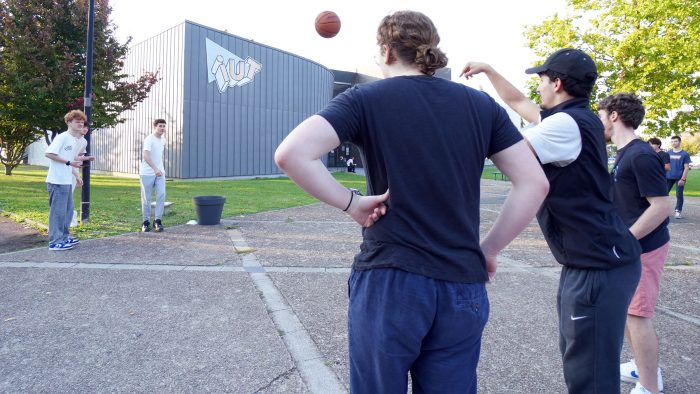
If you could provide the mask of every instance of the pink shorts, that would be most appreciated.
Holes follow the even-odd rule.
[[[627,314],[649,318],[653,317],[659,294],[661,276],[665,260],[668,254],[671,242],[667,242],[666,244],[652,251],[641,254],[642,271],[638,286],[632,299]]]

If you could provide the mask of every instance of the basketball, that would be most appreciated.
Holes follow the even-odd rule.
[[[336,13],[329,11],[324,11],[319,14],[316,18],[315,23],[315,29],[319,35],[325,38],[331,38],[338,34],[341,26],[340,20]]]

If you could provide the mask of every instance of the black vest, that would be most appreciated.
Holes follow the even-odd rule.
[[[563,265],[576,268],[599,269],[610,269],[638,261],[641,251],[640,245],[619,216],[610,198],[610,180],[607,168],[607,158],[602,121],[589,109],[589,100],[584,98],[574,98],[547,110],[541,112],[542,120],[558,112],[563,112],[571,116],[577,124],[581,134],[582,150],[576,160],[563,168],[550,164],[544,164],[543,169],[550,183],[550,191],[538,213],[537,218],[546,240],[556,260]]]

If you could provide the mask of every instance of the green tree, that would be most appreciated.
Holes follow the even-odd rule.
[[[697,134],[693,136],[688,135],[682,136],[681,149],[685,150],[688,154],[692,156],[696,155],[700,153],[700,134]]]
[[[89,4],[87,0],[0,0],[0,158],[8,176],[19,163],[19,158],[29,144],[42,136],[46,136],[47,141],[66,128],[62,116],[70,109],[82,109],[84,91],[86,42]],[[119,116],[146,98],[151,88],[158,80],[157,72],[145,72],[137,77],[124,74],[122,70],[129,43],[120,44],[114,36],[115,25],[109,20],[111,10],[108,0],[95,0],[93,75],[93,96],[92,129],[111,126],[123,121]]]
[[[535,53],[544,58],[559,48],[572,47],[584,50],[596,60],[600,75],[593,97],[594,103],[610,94],[621,92],[635,92],[643,99],[647,112],[644,125],[648,134],[663,136],[684,133],[695,133],[700,119],[700,30],[700,1],[654,0],[568,0],[567,16],[554,15],[537,25],[527,28],[525,35]],[[528,84],[531,97],[535,97],[534,84]]]

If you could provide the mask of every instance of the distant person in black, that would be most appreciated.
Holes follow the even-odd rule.
[[[661,277],[665,260],[670,246],[670,235],[667,227],[671,208],[663,163],[653,147],[655,141],[650,140],[649,145],[636,137],[635,131],[642,121],[645,113],[641,100],[633,94],[619,93],[605,98],[599,104],[599,114],[605,128],[605,138],[613,141],[618,148],[612,172],[612,194],[614,203],[631,232],[639,241],[642,248],[642,275],[628,310],[626,335],[631,345],[634,359],[620,365],[621,380],[637,383],[631,394],[658,393],[663,390],[663,382],[658,364],[659,348],[658,340],[652,321],[659,293]]]
[[[564,377],[570,393],[620,393],[619,361],[623,342],[627,310],[640,276],[640,246],[619,215],[610,198],[610,180],[602,122],[590,109],[589,97],[598,75],[595,62],[581,50],[567,48],[556,51],[540,66],[527,69],[526,73],[540,75],[538,90],[542,105],[536,105],[488,64],[475,62],[468,63],[461,73],[467,77],[483,72],[489,79],[502,99],[526,120],[536,124],[522,133],[538,158],[550,183],[550,191],[537,215],[542,232],[556,260],[563,265],[557,299],[557,306]]]
[[[348,212],[363,229],[363,241],[348,280],[349,301],[348,314],[350,393],[406,393],[410,372],[414,393],[477,393],[476,371],[481,347],[481,337],[490,311],[485,282],[496,273],[497,255],[531,220],[549,189],[542,170],[503,108],[485,93],[434,76],[435,71],[448,63],[438,46],[440,40],[435,27],[427,16],[414,11],[399,11],[386,16],[378,26],[376,60],[386,79],[352,87],[333,99],[322,111],[299,124],[278,147],[275,156],[277,165],[302,188],[323,202]],[[338,183],[325,168],[319,157],[346,140],[362,149],[368,196],[358,196]],[[479,233],[480,179],[487,156],[514,184],[500,214],[481,242]]]
[[[653,137],[648,140],[648,142],[661,159],[664,166],[664,169],[667,173],[671,168],[670,162],[670,158],[669,154],[661,149],[662,143],[660,139],[655,137]]]

